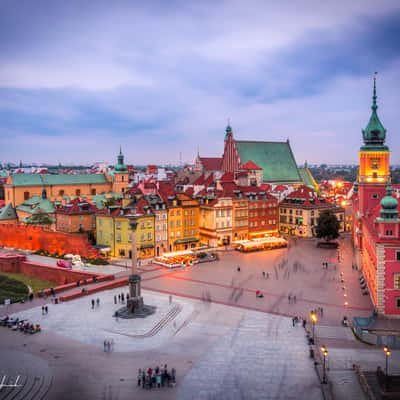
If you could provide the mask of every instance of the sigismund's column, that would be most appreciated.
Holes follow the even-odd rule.
[[[130,298],[127,305],[128,310],[134,313],[141,313],[143,310],[143,299],[141,296],[141,277],[138,272],[137,265],[137,247],[136,232],[138,223],[135,215],[130,218],[130,225],[132,232],[131,240],[132,246],[131,251],[132,261],[131,270],[131,274],[129,278],[130,292]]]

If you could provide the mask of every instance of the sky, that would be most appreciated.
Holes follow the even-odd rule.
[[[120,144],[128,164],[175,164],[193,161],[199,149],[201,157],[222,155],[225,129],[229,118],[236,140],[290,141],[297,163],[357,163],[363,128],[367,125],[370,114],[373,73],[377,70],[378,114],[387,131],[387,143],[392,150],[391,163],[400,165],[400,2],[396,0],[279,1],[151,0],[146,1],[0,0],[0,162],[30,162],[88,164],[98,161],[115,163]]]

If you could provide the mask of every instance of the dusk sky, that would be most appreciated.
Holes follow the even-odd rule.
[[[226,124],[230,117],[235,139],[283,141],[289,138],[297,163],[356,163],[361,142],[361,131],[367,124],[370,114],[373,72],[378,71],[378,114],[387,131],[387,142],[392,152],[392,164],[400,164],[400,1],[367,0],[337,1],[140,1],[0,1],[0,162],[91,163],[97,161],[115,162],[120,144],[128,164],[178,163],[180,151],[185,162],[194,160],[198,147],[202,156],[221,156]]]

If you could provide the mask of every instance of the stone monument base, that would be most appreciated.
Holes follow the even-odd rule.
[[[118,317],[125,319],[144,318],[155,313],[156,309],[156,306],[145,305],[141,296],[137,297],[131,298],[127,301],[127,305],[123,307],[116,311],[117,312],[114,314],[115,318],[118,314]]]

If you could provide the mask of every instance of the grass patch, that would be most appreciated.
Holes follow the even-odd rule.
[[[29,294],[29,290],[27,286],[23,282],[10,278],[6,276],[0,275],[0,304],[4,304],[4,299],[9,299],[13,302],[17,302],[22,300],[26,298]]]
[[[59,285],[56,283],[34,277],[27,276],[22,274],[12,273],[7,273],[1,272],[0,274],[0,279],[2,278],[1,277],[5,277],[16,280],[17,281],[22,283],[27,286],[31,287],[32,291],[35,292],[52,287]]]

